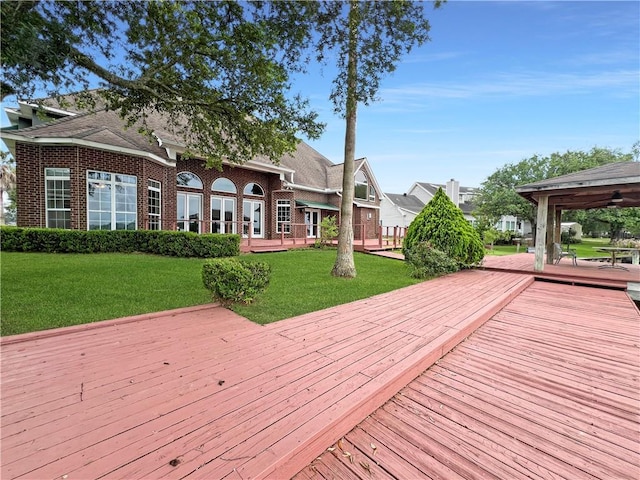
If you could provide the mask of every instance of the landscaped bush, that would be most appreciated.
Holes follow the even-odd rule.
[[[207,261],[203,266],[202,275],[204,285],[212,294],[213,299],[226,306],[235,303],[241,303],[250,304],[258,294],[264,291],[268,285],[271,273],[271,266],[264,262],[253,262],[241,260],[237,258],[220,258]]]
[[[406,254],[405,259],[410,266],[410,275],[414,278],[430,278],[449,273],[457,272],[459,269],[458,263],[445,253],[435,248],[428,242],[422,242],[413,246]]]
[[[137,230],[133,231],[115,230],[117,231],[97,230],[90,231],[34,228],[10,227],[3,226],[0,231],[0,248],[5,251],[58,253],[122,253],[137,252],[182,257],[214,258],[239,255],[239,235],[204,234],[200,235],[190,232],[158,231]]]
[[[461,210],[452,203],[441,187],[409,226],[403,244],[403,252],[406,258],[414,246],[423,242],[429,242],[434,248],[443,252],[454,260],[463,268],[478,264],[483,260],[485,252],[483,243],[478,233],[465,218]]]
[[[516,238],[520,235],[516,232],[512,231],[501,231],[497,233],[497,237],[495,240],[494,245],[512,245],[514,242],[514,238]]]

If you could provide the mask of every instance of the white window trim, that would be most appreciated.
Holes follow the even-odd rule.
[[[96,183],[100,182],[111,185],[113,194],[111,197],[111,230],[116,230],[118,213],[131,214],[131,212],[122,212],[116,210],[116,185],[134,186],[136,190],[136,202],[134,214],[135,215],[134,226],[134,230],[138,230],[138,200],[137,195],[138,181],[137,176],[134,175],[94,170],[87,170],[86,173],[86,183],[85,183],[87,199],[86,203],[87,215],[87,231],[90,227],[90,213],[91,211],[89,207],[90,204],[88,196],[90,182]],[[90,173],[106,174],[111,175],[111,180],[98,180],[89,178]],[[115,181],[118,175],[126,176],[135,179],[135,183],[123,182]]]
[[[56,211],[65,211],[69,212],[70,217],[71,208],[49,208],[48,203],[48,195],[49,191],[48,186],[48,180],[60,180],[69,182],[69,196],[71,191],[70,178],[70,169],[62,167],[45,167],[44,171],[45,187],[45,224],[47,228],[53,228],[49,226],[49,212]],[[67,174],[63,176],[59,175],[53,176],[47,175],[47,170],[54,170],[66,170]]]
[[[149,200],[149,191],[155,191],[159,193],[159,198],[158,213],[151,213],[148,204],[147,207],[147,212],[149,219],[149,228],[151,224],[151,217],[157,218],[157,222],[160,230],[162,229],[162,186],[161,182],[152,179],[148,179],[147,186],[147,203]],[[158,185],[151,185],[151,181],[152,182]]]
[[[282,233],[281,228],[282,223],[279,218],[279,211],[280,207],[288,207],[288,215],[289,219],[285,226],[284,233],[289,234],[291,233],[291,217],[292,215],[291,200],[278,199],[276,205],[276,233]]]

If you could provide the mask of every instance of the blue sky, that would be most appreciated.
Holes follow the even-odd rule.
[[[368,106],[359,106],[356,157],[367,157],[383,192],[403,193],[416,181],[444,183],[451,178],[459,180],[463,186],[476,187],[498,168],[538,154],[544,156],[569,150],[587,151],[596,146],[630,151],[633,144],[640,139],[640,1],[465,1],[451,0],[439,9],[433,11],[431,2],[425,3],[431,23],[431,41],[405,56],[395,72],[383,79],[379,93],[380,101]],[[314,70],[293,85],[293,92],[307,96],[327,127],[321,139],[307,142],[335,163],[343,163],[345,121],[335,115],[329,97],[332,77],[328,67],[325,76]],[[9,124],[3,110],[2,125]]]
[[[382,100],[367,107],[359,106],[356,157],[367,157],[384,192],[403,193],[416,181],[444,183],[451,178],[459,180],[463,186],[477,186],[499,167],[539,154],[544,156],[569,150],[589,151],[593,146],[613,148],[628,153],[640,136],[640,1],[588,1],[533,2],[511,1],[489,2],[452,0],[436,11],[430,9],[431,41],[404,58],[394,73],[383,80],[379,94]],[[343,161],[344,121],[333,113],[328,99],[331,77],[306,79],[301,92],[310,97],[327,128],[321,140],[307,142],[337,164]]]

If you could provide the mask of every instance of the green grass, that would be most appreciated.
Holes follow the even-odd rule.
[[[366,254],[354,253],[357,275],[354,279],[337,278],[330,275],[336,256],[335,249],[319,250],[291,250],[286,252],[255,255],[254,259],[268,262],[272,267],[272,278],[266,292],[250,305],[234,305],[233,310],[255,322],[263,324],[371,296],[420,282],[410,277],[405,262]]]
[[[605,238],[599,239],[587,238],[583,238],[581,243],[571,244],[570,248],[576,251],[578,258],[604,257],[608,257],[607,253],[599,252],[598,253],[597,248],[609,245],[609,239]],[[513,245],[495,245],[492,250],[486,250],[486,255],[509,255],[517,253],[517,246]],[[526,252],[526,246],[520,245],[520,253]],[[562,244],[565,249],[567,244]]]
[[[138,254],[102,254],[88,255],[21,253],[1,252],[0,259],[1,334],[8,335],[80,324],[138,314],[209,303],[211,299],[201,280],[202,259],[187,259]],[[367,297],[418,282],[409,277],[404,262],[370,255],[354,254],[358,276],[354,279],[333,278],[330,274],[336,255],[335,250],[294,250],[287,252],[243,256],[272,264],[271,284],[254,305],[233,307],[237,312],[256,322],[265,323]]]
[[[203,304],[211,301],[209,293],[204,287],[200,278],[203,259],[172,258],[140,254],[54,254],[1,252],[0,256],[1,266],[0,283],[2,335],[8,335],[79,324],[168,309]]]

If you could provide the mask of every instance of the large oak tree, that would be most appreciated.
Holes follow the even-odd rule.
[[[203,156],[211,166],[220,166],[223,159],[238,164],[261,154],[277,162],[284,153],[295,149],[298,133],[317,139],[323,128],[303,97],[290,91],[290,73],[303,69],[306,62],[303,52],[309,47],[312,31],[310,22],[318,4],[308,2],[162,1],[20,1],[1,2],[0,55],[3,73],[0,90],[3,99],[9,95],[30,101],[36,93],[53,96],[85,89],[99,83],[107,108],[119,111],[130,125],[152,112],[161,112],[185,139],[189,152]],[[81,97],[81,101],[91,102],[93,98]]]

